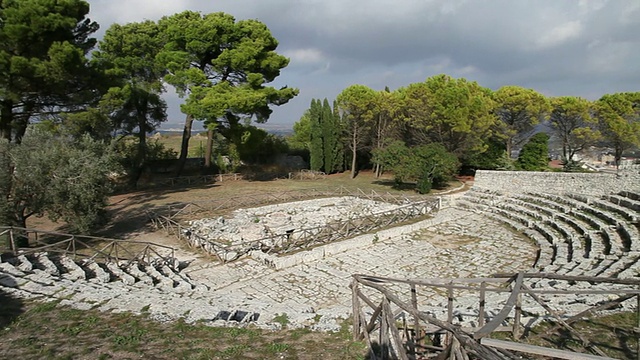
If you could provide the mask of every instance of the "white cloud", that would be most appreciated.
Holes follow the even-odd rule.
[[[297,63],[302,64],[315,64],[326,61],[326,59],[321,50],[313,48],[306,48],[302,49],[296,49],[284,51],[283,55],[290,58],[290,63],[293,65]]]
[[[367,0],[218,0],[214,1],[192,0],[88,0],[92,6],[90,17],[106,28],[111,24],[152,19],[186,10],[209,12],[225,11],[240,19],[258,19],[268,25],[280,45],[278,51],[291,59],[290,65],[274,83],[300,88],[300,95],[285,106],[275,109],[272,120],[277,122],[279,117],[297,120],[312,98],[330,98],[350,84],[361,83],[380,89],[387,85],[394,89],[442,73],[477,81],[481,85],[496,89],[507,84],[526,86],[553,95],[589,96],[620,91],[638,91],[640,72],[636,62],[640,57],[637,36],[640,31],[640,1],[581,0],[577,1],[537,0]],[[171,107],[183,100],[172,98]]]
[[[578,38],[581,34],[583,30],[583,26],[579,20],[573,20],[575,21],[570,21],[557,25],[541,36],[537,39],[536,44],[539,48],[545,48],[558,46],[570,40]]]
[[[191,1],[187,0],[174,0],[168,1],[146,0],[89,0],[90,8],[90,17],[102,26],[102,30],[106,30],[112,23],[119,23],[121,24],[146,20],[156,20],[166,15],[169,15],[189,9]]]

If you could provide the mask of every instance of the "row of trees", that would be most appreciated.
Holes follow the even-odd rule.
[[[290,60],[276,52],[278,43],[264,24],[256,20],[239,20],[225,13],[204,14],[188,11],[164,17],[159,20],[112,25],[99,42],[90,36],[100,27],[88,18],[89,2],[81,0],[0,0],[0,135],[1,183],[0,223],[23,226],[28,216],[46,213],[54,218],[62,216],[69,221],[74,213],[80,220],[69,222],[85,232],[96,221],[108,193],[105,179],[118,170],[117,163],[110,160],[111,149],[119,149],[128,164],[130,177],[135,185],[152,153],[164,153],[156,144],[148,144],[146,136],[167,119],[167,106],[161,95],[171,85],[185,101],[180,108],[186,117],[180,156],[179,174],[186,160],[193,121],[202,121],[207,129],[207,165],[211,165],[213,140],[221,135],[237,153],[256,150],[268,136],[248,124],[252,121],[265,122],[271,113],[270,105],[283,105],[299,93],[295,88],[269,86]],[[38,143],[51,148],[35,152],[32,145]],[[121,140],[137,138],[134,146]],[[36,123],[39,129],[29,130]]]
[[[324,124],[327,117],[333,133],[341,134],[335,153],[347,150],[352,176],[356,173],[358,158],[363,156],[371,160],[378,176],[383,168],[391,170],[406,157],[420,157],[426,150],[418,147],[436,143],[444,152],[454,156],[458,163],[465,168],[480,169],[519,168],[529,170],[546,168],[540,163],[548,157],[547,143],[550,136],[540,135],[534,137],[525,152],[526,157],[515,162],[512,158],[535,133],[546,127],[560,143],[562,160],[566,169],[570,170],[576,167],[575,155],[588,146],[596,144],[613,147],[617,163],[626,149],[640,145],[640,93],[621,93],[606,95],[594,102],[571,96],[548,98],[533,90],[515,86],[506,86],[494,91],[464,79],[454,79],[444,74],[394,90],[375,91],[363,85],[353,85],[345,89],[338,95],[332,111],[325,100],[327,115],[316,115],[319,101],[314,100],[311,107],[294,127],[293,144],[301,145],[307,137],[312,167],[330,172],[336,171],[341,167],[323,168],[314,158],[321,158],[326,149],[314,145],[311,124]],[[399,180],[421,180],[417,173],[409,175],[393,170]],[[423,163],[422,169],[432,169],[432,164]]]

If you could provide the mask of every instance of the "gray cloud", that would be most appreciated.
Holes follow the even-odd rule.
[[[395,88],[424,80],[430,76],[442,73],[477,81],[482,85],[495,89],[508,84],[531,87],[549,96],[574,95],[595,99],[606,93],[625,91],[638,91],[640,80],[640,37],[640,3],[629,1],[573,1],[447,0],[373,0],[365,2],[350,0],[271,0],[215,1],[89,0],[92,6],[91,17],[106,28],[113,22],[126,22],[153,19],[187,9],[208,12],[225,11],[239,19],[254,18],[266,23],[280,43],[279,51],[292,59],[290,65],[273,84],[277,86],[287,85],[300,88],[301,95],[288,104],[276,109],[270,121],[282,123],[296,121],[313,98],[334,97],[349,84],[360,83],[380,90],[386,86]],[[180,118],[177,98],[172,96],[169,100],[172,120]]]

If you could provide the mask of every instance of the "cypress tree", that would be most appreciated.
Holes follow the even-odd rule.
[[[325,97],[322,107],[322,126],[324,150],[324,171],[328,174],[334,172],[336,167],[337,141],[335,130],[335,123],[332,109],[327,99]]]
[[[311,170],[320,171],[323,169],[324,162],[323,147],[324,147],[322,135],[323,135],[321,122],[322,110],[322,105],[319,99],[312,99],[309,114],[310,116],[311,130],[310,165]]]
[[[334,99],[333,106],[333,115],[334,133],[336,141],[336,148],[335,161],[334,165],[335,167],[335,171],[339,172],[344,170],[344,146],[342,137],[343,135],[343,124],[336,101]]]
[[[548,144],[549,136],[545,133],[537,133],[529,139],[529,140],[523,147],[520,152],[516,165],[519,170],[532,171],[542,171],[548,168],[549,155]]]

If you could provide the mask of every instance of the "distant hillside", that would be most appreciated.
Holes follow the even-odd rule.
[[[280,136],[287,136],[293,134],[292,124],[272,123],[266,122],[268,123],[260,124],[253,123],[253,125],[259,128],[263,129],[269,133]],[[184,124],[176,123],[166,123],[161,126],[163,127],[155,132],[164,135],[182,134]],[[192,132],[197,134],[204,131],[204,129],[199,122],[195,122],[193,127]]]

